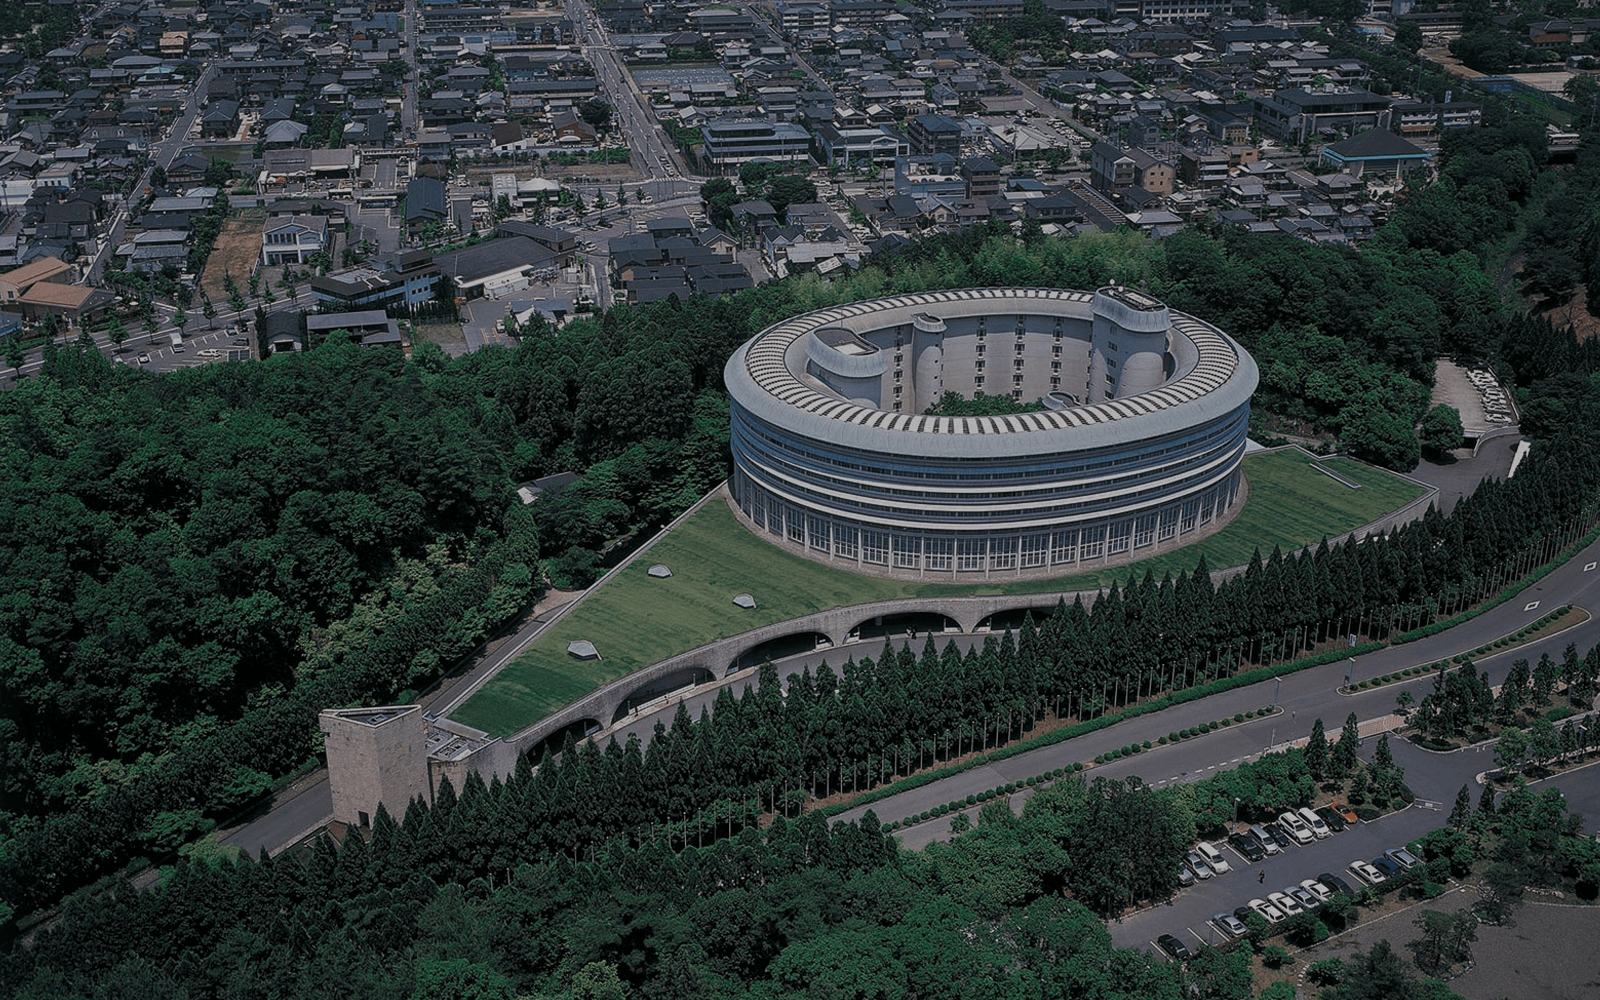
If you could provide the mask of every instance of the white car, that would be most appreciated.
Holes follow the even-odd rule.
[[[1195,850],[1213,869],[1218,875],[1231,871],[1231,866],[1222,853],[1209,843],[1203,841],[1196,844]]]
[[[1355,860],[1348,867],[1351,872],[1362,883],[1373,886],[1379,885],[1388,879],[1372,864],[1364,860]]]
[[[1264,919],[1269,924],[1281,923],[1285,918],[1284,913],[1277,907],[1266,900],[1259,898],[1253,898],[1248,903],[1249,908]]]
[[[1301,913],[1304,909],[1298,902],[1284,892],[1274,892],[1268,894],[1267,899],[1270,904],[1275,906],[1285,914],[1291,916]]]
[[[1315,841],[1315,836],[1310,828],[1298,814],[1292,811],[1286,811],[1280,815],[1278,823],[1297,843],[1304,845]]]
[[[1216,873],[1204,859],[1194,852],[1189,852],[1184,860],[1201,880],[1210,879]]]
[[[1324,839],[1331,835],[1331,831],[1323,819],[1308,807],[1302,807],[1295,811],[1312,831],[1317,840]]]
[[[1320,882],[1315,879],[1305,879],[1300,883],[1301,887],[1305,889],[1322,902],[1325,902],[1332,898],[1333,894],[1332,890]]]

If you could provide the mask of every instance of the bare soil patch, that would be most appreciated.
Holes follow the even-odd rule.
[[[201,287],[221,310],[229,296],[225,286],[226,276],[231,275],[241,290],[247,290],[246,280],[259,259],[261,251],[261,235],[266,218],[265,211],[260,209],[246,209],[230,215],[215,243],[201,276]]]

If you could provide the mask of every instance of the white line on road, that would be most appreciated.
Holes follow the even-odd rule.
[[[1542,601],[1535,600],[1525,605],[1523,611],[1528,612],[1533,611],[1539,607]]]

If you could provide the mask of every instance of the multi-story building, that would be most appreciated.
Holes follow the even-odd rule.
[[[1435,142],[1446,132],[1466,128],[1479,127],[1482,123],[1482,108],[1479,104],[1468,102],[1436,103],[1397,102],[1391,108],[1390,129],[1405,138],[1417,142]]]
[[[1164,195],[1172,194],[1175,171],[1171,163],[1139,148],[1126,149],[1109,142],[1098,142],[1093,147],[1091,165],[1091,182],[1096,189],[1106,194],[1114,194],[1136,186],[1153,194]]]
[[[912,154],[920,156],[945,155],[959,158],[961,154],[962,129],[959,123],[947,116],[938,114],[925,114],[913,118],[907,126],[907,134]]]
[[[819,149],[826,163],[848,169],[862,163],[891,164],[898,158],[909,155],[911,146],[906,138],[887,126],[870,125],[860,126],[838,126],[831,124],[817,125],[816,134]]]
[[[437,281],[442,272],[434,263],[430,254],[423,251],[407,251],[376,258],[364,266],[342,269],[310,280],[315,301],[321,308],[341,311],[371,309],[404,309],[424,304],[434,298]]]
[[[777,162],[809,162],[811,137],[805,129],[792,123],[744,119],[724,120],[708,123],[702,129],[704,158],[709,166],[721,172],[754,160],[769,160]]]
[[[1252,103],[1256,121],[1269,135],[1295,142],[1303,142],[1322,132],[1355,132],[1386,125],[1391,100],[1362,89],[1318,89],[1290,88],[1278,91],[1270,97],[1256,97]]]

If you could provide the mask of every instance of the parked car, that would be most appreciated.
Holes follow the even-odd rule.
[[[1187,887],[1195,884],[1197,880],[1195,872],[1186,864],[1180,864],[1178,870],[1178,880],[1181,887]]]
[[[1236,907],[1233,911],[1233,916],[1242,923],[1247,923],[1251,916],[1257,915],[1253,909],[1247,905]]]
[[[1348,828],[1349,824],[1344,817],[1330,807],[1325,806],[1316,810],[1317,815],[1322,818],[1330,830],[1334,833],[1339,833]]]
[[[1406,870],[1422,865],[1422,860],[1403,847],[1387,850],[1385,856]]]
[[[231,340],[231,346],[242,347],[247,347],[250,345],[250,341],[246,338],[235,338]]]
[[[1224,912],[1212,916],[1211,921],[1220,931],[1232,937],[1239,937],[1247,933],[1247,927],[1237,915]]]
[[[1354,888],[1342,878],[1332,873],[1322,873],[1317,876],[1317,881],[1333,891],[1352,897],[1356,895]]]
[[[1195,851],[1201,855],[1217,874],[1222,874],[1231,871],[1231,865],[1222,854],[1212,844],[1203,841],[1196,844]]]
[[[1273,904],[1264,899],[1258,898],[1253,898],[1247,904],[1250,909],[1270,924],[1281,922],[1286,918],[1282,910]]]
[[[1250,863],[1254,863],[1264,860],[1266,853],[1259,841],[1253,835],[1236,833],[1229,836],[1228,840],[1231,846]]]
[[[1266,897],[1269,903],[1275,906],[1287,916],[1294,916],[1304,911],[1304,907],[1297,901],[1283,892],[1272,892]]]
[[[1314,811],[1307,807],[1301,807],[1295,811],[1317,839],[1324,839],[1331,835],[1331,831],[1327,824]]]
[[[1271,856],[1281,853],[1283,847],[1271,831],[1261,824],[1255,824],[1250,827],[1250,832],[1258,841],[1267,855]]]
[[[1335,891],[1319,880],[1307,878],[1300,883],[1301,887],[1317,899],[1319,905],[1333,897]]]
[[[1400,875],[1404,869],[1386,856],[1379,856],[1371,860],[1372,866],[1379,870],[1388,879],[1392,879]]]
[[[1170,934],[1162,934],[1157,939],[1158,946],[1173,958],[1181,962],[1189,961],[1194,955],[1182,940]]]
[[[149,364],[151,359],[147,353],[138,354],[138,364]]]
[[[1208,879],[1214,876],[1215,872],[1207,862],[1197,854],[1189,851],[1184,860],[1200,879]]]
[[[1351,872],[1361,882],[1367,885],[1377,886],[1387,881],[1387,877],[1370,863],[1362,860],[1352,861],[1348,867]]]
[[[1286,811],[1279,816],[1278,824],[1298,843],[1303,845],[1315,841],[1315,836],[1311,829],[1298,814],[1292,811]]]
[[[1349,825],[1354,825],[1359,822],[1359,817],[1351,807],[1343,803],[1332,803],[1330,808],[1344,818]]]
[[[1315,909],[1322,902],[1319,897],[1306,888],[1300,885],[1293,885],[1284,888],[1284,894],[1296,901],[1305,910]]]

